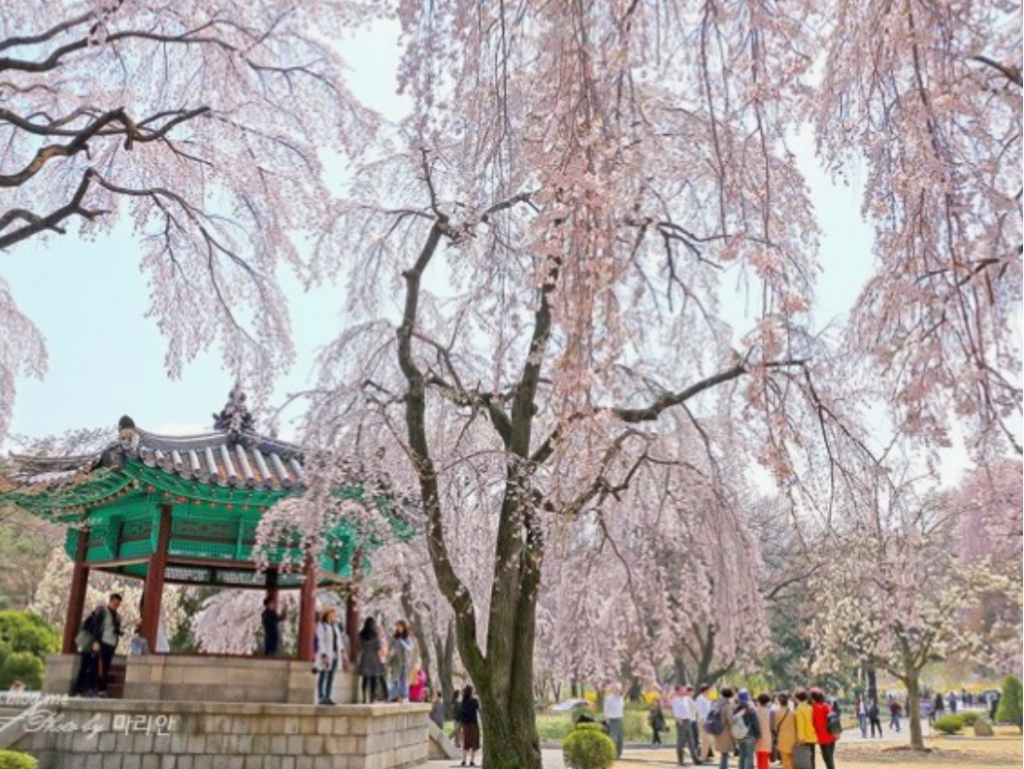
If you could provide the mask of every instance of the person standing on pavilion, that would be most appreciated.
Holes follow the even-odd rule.
[[[279,614],[277,599],[269,596],[262,601],[264,608],[261,617],[263,631],[264,651],[264,656],[276,656],[280,650],[281,640],[280,624],[286,619],[286,613],[282,610]]]
[[[122,602],[121,594],[113,593],[109,598],[107,605],[101,609],[99,641],[100,646],[99,673],[99,697],[108,697],[108,686],[110,670],[115,652],[123,633],[121,629],[121,619],[118,611]]]
[[[315,640],[316,645],[317,695],[318,705],[336,705],[332,698],[334,680],[339,664],[345,659],[347,638],[337,623],[335,609],[329,608],[323,611],[317,625]]]
[[[155,652],[159,654],[164,654],[170,651],[168,638],[166,632],[162,615],[158,620],[155,642],[155,646],[147,651],[147,653]],[[145,595],[142,595],[139,601],[138,610],[140,618],[143,616],[145,604]]]
[[[100,662],[100,635],[102,627],[103,604],[98,604],[84,621],[75,639],[75,645],[80,655],[78,675],[72,694],[77,696],[96,697],[98,690],[98,682]]]
[[[397,622],[392,642],[388,650],[386,663],[389,687],[389,697],[390,701],[408,702],[409,698],[410,679],[419,667],[417,646],[404,619]]]
[[[370,704],[377,700],[377,691],[379,687],[381,699],[387,700],[387,687],[385,681],[385,647],[377,628],[376,620],[371,616],[367,616],[359,635],[359,655],[357,665],[361,683],[361,699],[363,703]]]

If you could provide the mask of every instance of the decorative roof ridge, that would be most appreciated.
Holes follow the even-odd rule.
[[[108,448],[105,448],[99,451],[87,454],[73,455],[42,455],[24,454],[12,452],[8,454],[12,462],[23,463],[31,463],[39,465],[55,465],[76,464],[80,465],[90,461],[97,461]]]
[[[137,453],[139,448],[149,448],[165,446],[179,449],[198,448],[221,445],[227,442],[235,442],[265,450],[272,450],[298,456],[303,454],[304,450],[300,445],[274,437],[267,436],[251,431],[244,431],[236,436],[226,430],[218,430],[190,435],[167,435],[150,432],[136,428],[140,440],[132,453]],[[115,448],[118,444],[112,444],[111,448]]]

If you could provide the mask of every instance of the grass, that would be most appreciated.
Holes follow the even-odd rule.
[[[536,719],[537,727],[541,743],[559,743],[572,729],[574,724],[573,719],[577,713],[538,713]],[[648,721],[648,709],[631,704],[626,706],[624,724],[624,736],[626,742],[635,742],[650,743],[651,733]],[[602,717],[599,710],[592,708],[585,712],[600,721]],[[666,738],[666,733],[662,733],[663,741],[674,742],[674,730],[671,738]],[[667,723],[671,722],[670,714],[666,714]]]

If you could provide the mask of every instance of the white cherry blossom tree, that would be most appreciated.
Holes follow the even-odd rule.
[[[141,0],[32,1],[5,3],[0,14],[0,253],[6,259],[30,258],[21,244],[42,238],[57,247],[65,233],[97,239],[121,222],[132,228],[139,244],[138,261],[150,289],[150,313],[168,340],[166,367],[173,376],[202,350],[218,345],[231,371],[263,386],[293,358],[287,307],[275,275],[280,265],[302,269],[296,238],[318,231],[330,194],[323,176],[322,149],[356,150],[373,129],[373,117],[357,105],[345,88],[340,55],[321,31],[346,29],[373,17],[372,9],[356,3],[208,2],[188,0],[171,4]],[[46,360],[44,341],[32,321],[20,312],[7,284],[0,278],[0,437],[9,422],[17,376],[45,372]]]

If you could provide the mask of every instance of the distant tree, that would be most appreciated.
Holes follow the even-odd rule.
[[[810,635],[817,671],[841,671],[860,664],[869,664],[894,676],[908,691],[911,747],[924,750],[919,707],[922,695],[921,676],[928,664],[961,656],[982,662],[991,656],[991,644],[984,628],[969,627],[962,620],[989,595],[996,592],[1019,605],[1021,597],[1011,581],[993,570],[987,561],[965,562],[950,545],[949,536],[956,521],[941,513],[934,497],[920,497],[910,482],[885,487],[886,494],[879,494],[873,520],[851,519],[842,530],[835,533],[827,550],[827,565],[810,579],[808,595],[814,602],[814,626]]]
[[[0,509],[0,563],[4,564],[0,574],[0,609],[26,610],[31,602],[42,572],[45,568],[51,552],[61,535],[60,529],[11,508],[7,510]]]

